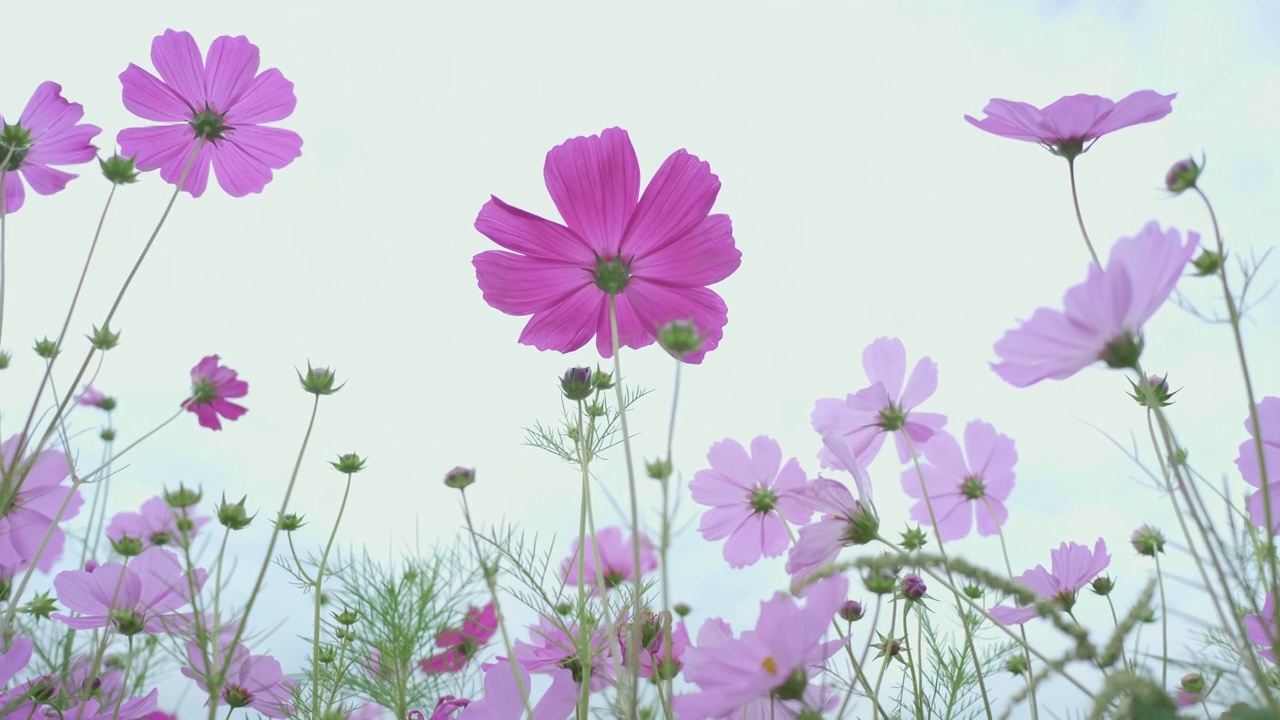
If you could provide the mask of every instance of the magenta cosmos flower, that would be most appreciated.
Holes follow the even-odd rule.
[[[192,385],[192,396],[183,402],[186,409],[196,414],[201,426],[217,431],[222,429],[219,415],[230,421],[234,421],[246,413],[247,409],[237,404],[229,402],[229,398],[239,398],[247,395],[248,383],[239,379],[236,372],[228,367],[219,365],[219,355],[211,355],[203,358],[191,371]]]
[[[247,707],[269,718],[284,718],[292,714],[293,681],[284,676],[280,663],[269,655],[251,655],[247,647],[240,645],[235,646],[234,652],[228,652],[228,644],[219,642],[221,658],[214,658],[215,667],[224,670],[220,701],[233,709]],[[192,642],[186,645],[189,664],[181,668],[182,674],[196,681],[197,685],[207,693],[205,658],[199,644]]]
[[[966,114],[965,119],[974,126],[1002,137],[1038,143],[1054,154],[1071,160],[1089,149],[1085,144],[1094,142],[1103,135],[1131,126],[1158,120],[1172,112],[1171,102],[1178,94],[1161,95],[1149,89],[1132,93],[1118,102],[1094,95],[1080,94],[1063,97],[1042,109],[1026,103],[993,98],[983,111],[988,116],[980,120]]]
[[[50,195],[61,191],[77,175],[52,168],[53,165],[79,164],[93,160],[97,150],[89,141],[102,131],[97,126],[79,123],[84,114],[81,104],[69,102],[61,96],[61,86],[53,82],[45,82],[39,85],[15,124],[8,123],[0,115],[0,182],[3,186],[3,205],[0,215],[16,213],[23,206],[25,198],[24,180],[39,194]]]
[[[597,586],[598,575],[603,575],[605,590],[611,589],[626,581],[634,579],[634,556],[631,537],[624,537],[622,529],[618,527],[608,527],[599,531],[594,542],[586,548],[583,566],[584,585],[592,589],[592,593],[599,594],[600,590]],[[569,556],[561,564],[560,575],[566,585],[577,586],[579,572],[578,565],[579,539],[572,543]],[[641,575],[656,570],[658,562],[653,543],[647,536],[641,534]],[[596,561],[597,552],[599,556],[599,566]]]
[[[1086,547],[1073,542],[1061,544],[1058,549],[1051,551],[1052,573],[1040,565],[1012,579],[1025,586],[1042,599],[1056,601],[1067,611],[1073,606],[1077,592],[1109,565],[1110,559],[1104,540],[1099,537],[1092,552]],[[1024,623],[1038,616],[1035,606],[1019,607],[998,606],[991,609],[990,614],[998,621],[1007,625]]]
[[[522,720],[526,715],[524,702],[520,693],[520,688],[532,693],[533,685],[528,671],[517,663],[500,657],[495,662],[484,664],[484,689],[482,697],[470,702],[457,717],[457,720]],[[573,713],[577,698],[570,684],[550,687],[534,704],[532,717],[549,720],[565,720]],[[520,673],[521,685],[516,685],[515,672]]]
[[[1063,311],[1041,308],[1017,328],[1006,333],[993,348],[1002,361],[991,367],[1005,381],[1017,387],[1026,387],[1047,379],[1064,380],[1099,360],[1114,368],[1135,368],[1142,349],[1141,329],[1167,299],[1198,246],[1199,234],[1189,231],[1185,244],[1176,228],[1163,232],[1155,221],[1148,223],[1137,236],[1117,239],[1105,269],[1091,264],[1087,279],[1066,291]]]
[[[833,435],[843,439],[861,464],[869,465],[878,453],[887,433],[894,433],[900,462],[906,462],[912,455],[907,436],[916,445],[916,451],[946,424],[946,416],[915,411],[917,406],[932,396],[937,387],[937,365],[926,356],[917,362],[908,380],[906,376],[906,350],[898,338],[881,337],[869,344],[863,351],[863,366],[871,385],[843,399],[833,398],[817,400],[811,418],[812,426],[821,435]],[[829,448],[818,455],[826,467],[847,469]]]
[[[698,644],[685,652],[684,675],[687,680],[698,685],[698,691],[675,697],[674,707],[679,717],[699,720],[707,718],[741,717],[744,708],[763,700],[785,713],[779,717],[794,717],[795,704],[806,698],[810,680],[821,670],[823,663],[848,641],[843,637],[823,643],[822,638],[830,631],[834,615],[847,596],[848,580],[837,574],[813,584],[803,609],[791,598],[780,593],[762,604],[755,630],[733,639],[728,625],[718,620],[709,620],[699,632]]]
[[[21,436],[13,436],[0,445],[0,468],[17,476],[0,484],[0,499],[5,499],[7,508],[0,517],[0,568],[9,573],[26,567],[34,560],[39,571],[48,572],[60,557],[65,543],[65,535],[60,525],[54,528],[47,545],[41,554],[39,549],[63,504],[72,495],[61,518],[62,522],[75,518],[84,501],[79,493],[63,483],[69,475],[70,469],[66,456],[60,451],[45,450],[33,458],[27,457],[18,462],[14,459],[21,443]]]
[[[968,536],[976,515],[978,533],[986,537],[995,534],[1008,518],[1008,512],[1004,504],[1014,486],[1017,457],[1014,441],[1006,435],[997,433],[993,426],[980,420],[973,420],[966,426],[964,452],[955,438],[946,432],[937,434],[924,449],[925,462],[920,468],[937,523],[937,530],[942,541],[956,540]],[[901,483],[907,495],[918,500],[910,511],[913,520],[921,524],[932,524],[929,507],[924,498],[920,478],[914,468],[902,472]]]
[[[1244,423],[1249,439],[1241,443],[1236,463],[1245,482],[1259,490],[1249,497],[1246,504],[1255,525],[1262,527],[1267,526],[1267,508],[1265,502],[1268,495],[1270,500],[1272,525],[1274,531],[1280,532],[1280,397],[1269,396],[1262,399],[1257,406],[1258,417],[1262,440],[1265,465],[1267,472],[1267,494],[1262,493],[1263,480],[1252,420],[1246,416]]]
[[[751,442],[751,455],[736,441],[727,438],[714,444],[706,456],[712,468],[698,471],[689,485],[694,502],[712,507],[702,517],[699,529],[705,540],[713,541],[728,538],[722,554],[731,567],[739,568],[754,564],[762,557],[778,557],[788,548],[789,537],[785,521],[804,526],[809,520],[813,512],[798,499],[797,493],[805,487],[807,477],[794,457],[783,466],[781,448],[775,440],[760,435]]]
[[[1264,606],[1260,615],[1250,614],[1245,616],[1243,620],[1248,640],[1258,646],[1260,656],[1276,664],[1276,648],[1280,637],[1277,633],[1276,620],[1276,601],[1273,593],[1268,593]]]
[[[492,638],[497,628],[496,612],[494,604],[490,603],[482,608],[473,607],[468,610],[461,627],[447,629],[441,632],[436,641],[436,646],[445,649],[443,653],[429,657],[422,662],[422,670],[428,674],[436,674],[456,672],[464,668],[472,657]]]
[[[128,110],[144,119],[177,124],[124,129],[117,136],[122,156],[134,156],[138,170],[160,169],[162,180],[177,185],[197,144],[203,141],[181,189],[198,198],[206,190],[211,163],[220,186],[234,198],[261,191],[272,178],[272,170],[284,168],[301,154],[302,139],[291,131],[262,124],[287,119],[297,105],[292,84],[275,68],[259,73],[259,49],[244,37],[221,36],[214,40],[205,59],[190,33],[169,30],[152,40],[151,58],[160,78],[132,63],[121,75],[123,103]]]
[[[169,631],[178,626],[177,610],[190,602],[190,584],[176,555],[160,548],[152,548],[135,557],[127,566],[116,563],[106,563],[90,571],[71,570],[59,573],[54,581],[59,601],[69,609],[78,613],[77,618],[57,613],[51,616],[76,630],[111,626],[123,635],[133,635],[143,631],[152,633]],[[193,578],[197,592],[203,585],[208,573],[196,568]]]
[[[494,197],[480,209],[475,228],[508,251],[484,251],[473,258],[478,282],[488,305],[514,316],[532,315],[518,341],[542,350],[574,351],[594,338],[601,356],[612,357],[609,296],[615,297],[620,345],[632,348],[645,347],[655,341],[659,328],[674,320],[691,321],[704,340],[700,349],[681,358],[696,364],[720,342],[728,312],[721,297],[706,287],[727,278],[741,264],[728,215],[709,215],[721,185],[707,163],[681,149],[668,156],[641,196],[638,160],[626,130],[611,128],[596,136],[572,138],[548,152],[544,168],[545,183],[564,222],[564,226],[511,206]]]
[[[106,534],[109,539],[117,543],[126,537],[142,541],[143,548],[171,545],[183,546],[193,538],[200,528],[210,521],[210,517],[192,517],[188,508],[171,508],[162,496],[156,496],[143,503],[140,512],[122,512],[115,515],[107,526]]]

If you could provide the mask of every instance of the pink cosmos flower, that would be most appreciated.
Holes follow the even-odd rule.
[[[31,659],[34,647],[34,642],[28,638],[16,637],[11,642],[8,649],[0,654],[0,686],[5,686],[19,672],[27,667]]]
[[[524,703],[520,693],[520,687],[531,693],[533,689],[528,671],[518,663],[513,664],[509,659],[500,657],[495,662],[484,664],[484,691],[482,697],[471,702],[458,716],[458,720],[520,720],[526,716]],[[576,695],[571,682],[557,685],[554,681],[552,685],[534,705],[533,716],[539,720],[565,720],[575,711]],[[520,672],[521,686],[516,684],[514,672]],[[568,675],[570,671],[560,670],[561,675]]]
[[[49,195],[59,192],[78,175],[55,169],[51,166],[85,163],[93,159],[97,150],[89,141],[102,131],[97,126],[79,123],[83,116],[83,107],[77,103],[70,103],[62,97],[60,84],[45,82],[39,85],[15,124],[8,123],[0,115],[0,183],[3,187],[3,205],[0,209],[0,215],[14,213],[22,208],[25,198],[24,179],[38,194]]]
[[[115,543],[126,537],[142,540],[143,548],[156,547],[174,544],[180,546],[194,538],[199,529],[210,521],[209,517],[191,517],[189,508],[171,508],[161,496],[156,496],[144,502],[140,512],[122,512],[115,515],[106,529],[106,535]]]
[[[909,379],[905,379],[906,353],[903,343],[897,338],[880,337],[867,346],[863,353],[863,366],[871,385],[842,400],[838,398],[821,399],[816,402],[811,418],[814,429],[821,435],[834,435],[844,439],[862,466],[869,465],[878,453],[887,433],[894,433],[900,462],[907,462],[911,457],[907,436],[915,443],[917,451],[938,431],[945,427],[946,417],[940,414],[919,412],[914,409],[935,393],[937,386],[937,366],[929,357],[921,358],[914,367]],[[844,465],[828,448],[818,455],[826,467],[844,469]]]
[[[89,698],[78,704],[59,709],[49,705],[42,705],[39,715],[48,720],[64,720],[69,717],[78,720],[141,720],[153,714],[157,706],[158,690],[153,689],[148,695],[123,701],[117,710],[116,703],[101,702],[95,698]],[[21,717],[30,718],[30,713],[23,713]]]
[[[578,635],[580,631],[576,625],[568,628],[567,632],[545,616],[540,616],[537,625],[530,627],[531,643],[516,639],[513,650],[514,659],[526,670],[532,673],[552,675],[551,693],[558,698],[562,692],[575,697],[584,674],[584,664],[578,656]],[[597,692],[612,682],[609,653],[622,653],[616,641],[610,644],[609,636],[601,628],[597,628],[590,640],[592,647],[590,673],[590,689]]]
[[[1076,593],[1107,567],[1111,559],[1106,549],[1105,541],[1099,537],[1092,552],[1088,548],[1073,542],[1061,544],[1058,549],[1051,551],[1052,573],[1039,566],[1012,579],[1025,586],[1042,599],[1053,600],[1069,610],[1075,601]],[[1007,625],[1024,623],[1038,616],[1035,606],[1019,607],[997,606],[988,611],[996,620]]]
[[[278,661],[271,656],[251,654],[245,645],[236,645],[233,652],[228,652],[230,637],[223,642],[218,643],[220,657],[213,658],[215,668],[225,668],[225,682],[221,690],[220,701],[233,709],[247,707],[270,718],[285,718],[292,714],[293,681],[285,677]],[[205,660],[200,646],[193,642],[186,644],[189,664],[181,668],[182,674],[196,681],[197,685],[207,693]]]
[[[993,347],[1003,361],[991,367],[1003,380],[1017,387],[1026,387],[1047,379],[1063,380],[1101,359],[1113,368],[1134,368],[1142,348],[1141,329],[1169,296],[1198,245],[1199,234],[1190,231],[1184,244],[1177,229],[1162,231],[1155,221],[1148,223],[1137,236],[1117,239],[1105,270],[1091,264],[1087,279],[1066,291],[1063,311],[1041,308],[1016,329],[1008,331]]]
[[[1089,149],[1085,144],[1094,142],[1103,135],[1134,125],[1151,122],[1164,117],[1172,111],[1171,102],[1178,94],[1162,95],[1150,90],[1143,90],[1131,94],[1117,102],[1098,96],[1081,94],[1063,97],[1041,110],[1026,103],[993,98],[983,111],[988,116],[980,120],[966,114],[965,119],[974,126],[1002,137],[1039,143],[1053,153],[1070,160]]]
[[[848,641],[844,638],[821,642],[831,627],[834,615],[847,596],[848,580],[837,574],[814,584],[803,609],[791,598],[780,593],[762,604],[755,630],[734,639],[728,625],[718,620],[707,621],[699,633],[697,645],[685,652],[684,677],[699,687],[697,692],[677,696],[673,703],[678,717],[699,720],[707,718],[741,717],[744,708],[765,699],[771,712],[783,709],[798,710],[795,701],[805,697],[811,678],[821,669],[824,662]]]
[[[1268,593],[1262,611],[1260,615],[1250,614],[1245,616],[1243,620],[1247,636],[1249,641],[1259,646],[1259,655],[1274,664],[1277,662],[1276,655],[1276,649],[1280,642],[1280,634],[1277,633],[1276,619],[1276,601],[1273,593]]]
[[[925,462],[920,468],[937,523],[937,530],[942,541],[956,540],[969,535],[976,514],[978,533],[984,536],[994,535],[1007,520],[1008,512],[1004,504],[1014,486],[1017,456],[1013,439],[997,432],[993,426],[980,420],[973,420],[965,427],[965,444],[968,460],[954,437],[945,432],[937,434],[924,449]],[[907,495],[918,500],[910,510],[912,519],[922,525],[933,524],[915,468],[902,472],[901,483]]]
[[[714,444],[706,456],[712,468],[698,471],[689,485],[694,502],[712,507],[702,517],[699,529],[705,539],[711,541],[728,538],[722,554],[731,567],[739,568],[754,564],[762,557],[777,557],[787,549],[789,538],[784,520],[799,525],[807,524],[813,512],[801,503],[796,494],[805,486],[806,477],[797,460],[792,458],[783,467],[781,448],[775,440],[760,435],[752,441],[750,457],[738,441],[726,439]]]
[[[654,677],[655,669],[661,678],[668,679],[675,676],[683,665],[683,655],[691,643],[686,625],[683,620],[677,621],[671,631],[670,667],[663,667],[668,660],[667,656],[665,632],[660,622],[655,619],[648,619],[646,633],[652,631],[653,638],[639,655],[640,676],[644,678]],[[620,643],[624,657],[626,658],[628,633],[620,631]]]
[[[785,569],[792,576],[793,593],[802,598],[809,589],[800,585],[811,574],[828,563],[834,562],[843,548],[866,543],[874,539],[878,524],[878,519],[868,505],[855,499],[846,486],[834,480],[818,477],[798,494],[800,502],[822,514],[819,520],[800,529],[796,543],[791,547]]]
[[[457,629],[447,629],[441,632],[436,641],[436,647],[445,648],[443,653],[429,657],[422,662],[422,670],[428,674],[439,674],[456,672],[464,668],[472,657],[492,638],[497,628],[496,611],[492,602],[481,608],[472,607],[467,612],[462,627]]]
[[[120,74],[124,107],[143,119],[176,124],[124,129],[117,136],[122,155],[134,157],[139,170],[160,169],[162,180],[177,185],[196,145],[203,141],[181,189],[198,198],[206,190],[211,163],[221,188],[234,198],[260,192],[272,178],[272,170],[284,168],[301,154],[302,139],[294,132],[262,124],[286,119],[297,105],[292,84],[275,68],[259,73],[259,49],[243,36],[215,38],[205,59],[190,33],[169,30],[152,40],[151,59],[161,78],[133,64]]]
[[[221,429],[220,415],[230,421],[234,421],[246,413],[247,409],[237,404],[229,402],[229,398],[239,398],[247,395],[248,383],[238,379],[236,371],[219,364],[219,355],[210,355],[203,358],[191,371],[192,383],[192,396],[183,402],[186,409],[196,414],[201,426],[217,431]]]
[[[0,482],[0,497],[10,497],[16,484],[17,489],[7,510],[0,517],[0,569],[9,574],[26,567],[34,560],[63,503],[72,495],[62,519],[63,523],[76,517],[83,503],[80,493],[62,483],[71,471],[66,457],[61,451],[45,450],[34,458],[23,458],[21,462],[15,462],[15,456],[22,441],[20,436],[12,436],[0,446],[0,467],[21,477],[25,468],[25,479]],[[53,532],[36,565],[40,571],[49,572],[60,557],[65,543],[65,535],[60,524]]]
[[[111,626],[125,636],[143,632],[163,632],[172,627],[177,609],[190,602],[190,585],[177,556],[163,549],[152,548],[135,557],[127,566],[116,563],[106,563],[89,572],[78,570],[63,571],[54,579],[59,601],[70,610],[80,613],[78,618],[56,613],[51,616],[76,630]],[[194,578],[197,591],[202,587],[207,575],[206,570],[196,569]]]
[[[1255,525],[1264,528],[1267,524],[1267,509],[1264,503],[1269,494],[1273,529],[1280,533],[1280,397],[1270,396],[1262,399],[1257,405],[1258,419],[1262,437],[1265,466],[1268,472],[1266,496],[1262,491],[1262,474],[1251,419],[1246,417],[1244,424],[1250,439],[1241,443],[1236,463],[1245,482],[1259,490],[1249,497],[1246,504]]]
[[[587,546],[583,566],[584,584],[596,594],[600,594],[600,588],[596,587],[598,570],[603,574],[605,591],[611,589],[626,581],[634,579],[634,563],[631,537],[624,538],[622,529],[618,527],[608,527],[599,531],[593,547]],[[576,586],[578,582],[578,555],[580,540],[575,540],[572,544],[569,557],[561,563],[560,574],[566,585]],[[658,563],[653,541],[641,534],[641,575],[656,570]],[[598,551],[600,564],[598,569],[595,556]]]
[[[429,720],[456,720],[457,714],[472,702],[467,699],[456,698],[448,694],[440,698]],[[411,711],[409,720],[414,720],[416,714]],[[422,716],[420,712],[416,715],[417,720],[422,720]]]
[[[107,396],[98,389],[91,386],[85,386],[81,394],[77,396],[76,401],[79,405],[84,406],[95,407],[109,411],[115,407],[115,403],[114,399]]]
[[[703,336],[702,348],[681,358],[695,364],[719,344],[727,318],[727,308],[720,296],[706,288],[728,277],[741,264],[728,215],[709,215],[721,185],[707,163],[681,149],[668,157],[641,196],[638,160],[626,130],[611,128],[596,136],[572,138],[548,152],[544,168],[545,183],[564,222],[564,226],[511,206],[494,197],[480,209],[475,228],[508,251],[484,251],[473,258],[477,279],[487,304],[512,316],[532,315],[518,340],[523,344],[567,353],[582,347],[594,337],[601,357],[612,357],[609,296],[615,295],[620,346],[639,348],[654,343],[659,328],[673,320],[690,320]]]

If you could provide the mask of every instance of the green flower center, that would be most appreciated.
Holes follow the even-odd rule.
[[[151,535],[149,539],[152,544],[156,546],[160,546],[168,544],[171,542],[172,538],[170,534],[166,532],[156,532]]]
[[[33,143],[30,132],[17,124],[13,125],[5,124],[0,132],[0,172],[15,172],[21,167],[26,156]]]
[[[234,129],[224,123],[225,113],[214,113],[206,103],[205,109],[194,114],[192,120],[188,122],[193,128],[197,137],[210,141],[222,139],[226,131]]]
[[[1060,140],[1050,147],[1050,152],[1071,161],[1085,151],[1084,138],[1069,138]]]
[[[1108,343],[1099,356],[1109,367],[1117,369],[1136,369],[1143,347],[1143,341],[1129,332],[1125,332]]]
[[[981,477],[975,476],[968,476],[963,481],[960,488],[962,494],[969,500],[977,500],[985,497],[985,485]]]
[[[239,708],[248,706],[253,701],[253,695],[246,689],[240,686],[234,685],[228,685],[223,691],[223,697],[227,704],[232,708]]]
[[[802,698],[807,687],[809,680],[806,674],[802,668],[798,668],[790,674],[785,682],[773,689],[772,694],[779,699],[784,700],[798,700]],[[777,673],[775,669],[771,674]]]
[[[201,379],[193,384],[192,393],[193,398],[192,405],[210,404],[217,396],[217,389],[210,381]]]
[[[761,487],[753,491],[749,503],[755,512],[761,514],[765,514],[774,510],[776,506],[778,497],[770,489]]]
[[[144,628],[144,622],[142,616],[132,609],[124,609],[110,611],[110,618],[117,631],[126,636],[131,636],[141,632]]]
[[[604,584],[607,589],[612,589],[618,586],[624,582],[625,578],[624,574],[622,572],[615,570],[609,570],[604,573]]]
[[[901,429],[904,427],[907,415],[906,411],[891,402],[884,410],[880,411],[879,415],[880,421],[877,425],[887,432],[893,432]]]
[[[620,294],[626,286],[630,277],[629,262],[624,262],[619,256],[608,260],[597,257],[596,266],[592,273],[598,287],[612,295]]]

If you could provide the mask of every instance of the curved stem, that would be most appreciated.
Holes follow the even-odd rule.
[[[1102,266],[1098,256],[1092,244],[1084,223],[1079,203],[1076,179],[1074,169],[1074,159],[1068,159],[1070,183],[1072,195],[1073,206],[1080,231],[1094,264],[1100,267]]]
[[[347,472],[343,497],[329,538],[319,562],[313,584],[315,591],[313,622],[313,657],[312,685],[313,701],[312,706],[313,718],[321,718],[320,685],[320,662],[319,657],[320,647],[322,588],[327,559],[331,551],[349,496],[352,474]]]

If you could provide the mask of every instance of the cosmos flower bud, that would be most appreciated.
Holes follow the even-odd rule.
[[[1195,187],[1203,166],[1197,164],[1194,160],[1188,157],[1175,163],[1167,172],[1165,178],[1165,186],[1172,193],[1176,195]]]
[[[202,498],[202,491],[189,489],[181,484],[176,491],[164,491],[164,500],[171,508],[180,509],[194,506],[200,503]]]
[[[132,557],[141,554],[143,548],[141,539],[127,535],[123,535],[116,539],[109,540],[113,548],[118,554],[127,557]]]
[[[29,602],[22,606],[21,611],[29,614],[36,618],[43,619],[49,619],[50,615],[57,610],[57,606],[53,597],[46,591],[39,593]]]
[[[673,611],[680,617],[686,617],[691,613],[692,609],[690,605],[686,603],[678,603],[673,607]]]
[[[1180,682],[1180,689],[1189,693],[1198,694],[1204,690],[1206,683],[1202,675],[1193,672],[1183,676]]]
[[[886,568],[879,568],[881,569],[871,570],[864,576],[864,584],[868,591],[877,594],[887,594],[893,592],[896,585],[896,575]]]
[[[1115,586],[1115,581],[1108,576],[1099,576],[1090,583],[1091,591],[1095,594],[1101,596],[1109,595]]]
[[[923,548],[927,543],[927,537],[923,530],[918,526],[913,528],[909,528],[901,534],[901,538],[900,546],[909,551],[914,551]]]
[[[245,508],[246,495],[238,503],[232,504],[227,502],[224,495],[223,500],[217,511],[219,523],[231,530],[240,530],[246,528],[257,515],[249,516]]]
[[[8,367],[12,357],[11,353],[7,351],[0,351],[0,369],[5,369]]]
[[[664,459],[657,459],[646,463],[646,470],[649,478],[661,481],[670,477],[672,470],[672,464]]]
[[[280,518],[277,522],[279,529],[285,532],[291,532],[296,531],[305,525],[303,516],[293,513],[289,513]]]
[[[313,367],[308,364],[308,371],[304,376],[300,371],[296,371],[303,389],[307,392],[319,396],[333,394],[342,388],[345,383],[334,388],[335,374],[332,369],[324,367]]]
[[[106,159],[99,159],[100,168],[104,176],[112,183],[116,185],[135,183],[139,174],[135,169],[135,157],[126,158],[116,154]]]
[[[598,390],[605,390],[612,389],[615,384],[613,380],[612,373],[603,372],[598,366],[592,378],[593,383]]]
[[[366,460],[354,453],[339,455],[338,461],[329,463],[341,473],[350,475],[361,471],[365,468]]]
[[[1005,666],[1007,671],[1016,676],[1020,676],[1027,671],[1027,661],[1025,655],[1021,654],[1015,654],[1010,656]]]
[[[318,661],[323,664],[332,664],[336,659],[337,653],[334,647],[326,645],[321,647],[317,656]]]
[[[1216,252],[1209,250],[1203,250],[1200,256],[1192,260],[1192,264],[1195,269],[1197,277],[1204,277],[1216,275],[1221,268],[1224,260],[1223,256]]]
[[[678,359],[689,353],[695,352],[702,347],[703,340],[694,323],[686,320],[673,320],[660,328],[658,332],[658,342],[669,354]]]
[[[1171,397],[1179,391],[1170,392],[1166,376],[1151,375],[1143,382],[1139,383],[1129,379],[1133,392],[1127,394],[1142,406],[1154,409],[1172,404]]]
[[[108,427],[101,429],[99,437],[105,442],[110,442],[114,440],[116,436],[116,432],[113,428]]]
[[[838,613],[841,618],[847,622],[851,623],[860,620],[865,614],[865,609],[860,602],[852,600],[847,600],[838,608]]]
[[[47,335],[44,339],[36,341],[33,347],[34,352],[40,357],[46,359],[54,359],[60,352],[55,342],[47,338]]]
[[[966,597],[975,600],[980,600],[984,595],[982,588],[976,585],[970,584],[963,587],[963,592]]]
[[[359,618],[357,612],[349,609],[344,609],[341,613],[332,613],[332,614],[336,622],[344,626],[350,626],[355,624]]]
[[[1140,555],[1152,557],[1164,551],[1165,538],[1159,530],[1148,525],[1143,525],[1131,534],[1131,544]]]
[[[457,466],[445,474],[444,483],[447,487],[462,490],[475,482],[475,470]]]
[[[924,597],[927,590],[927,586],[917,574],[909,573],[902,580],[902,595],[909,600],[919,600]]]
[[[87,336],[94,348],[100,351],[107,351],[117,346],[119,342],[120,333],[110,331],[109,327],[104,325],[101,329],[94,325],[94,331],[92,335]]]
[[[566,370],[560,382],[561,388],[565,398],[575,402],[584,400],[591,396],[596,390],[593,380],[593,373],[590,368],[582,367],[574,367]]]

